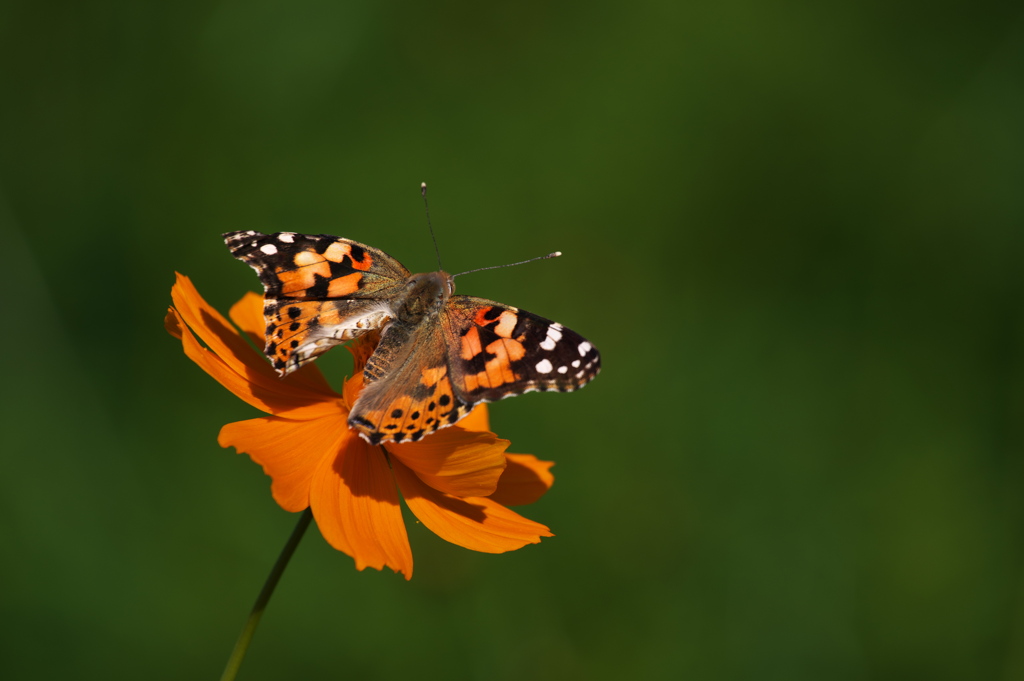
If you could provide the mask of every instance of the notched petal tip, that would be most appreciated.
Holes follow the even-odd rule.
[[[393,461],[392,467],[400,488],[408,506],[415,516],[429,529],[443,539],[468,549],[488,553],[502,553],[540,542],[541,538],[553,536],[549,528],[526,518],[490,499],[481,497],[457,498],[437,491],[424,483],[399,461]]]
[[[494,493],[489,496],[491,500],[506,506],[515,506],[531,504],[540,499],[554,483],[554,475],[549,471],[555,462],[541,460],[530,454],[506,454],[507,464]]]
[[[230,308],[228,316],[236,326],[248,335],[258,347],[262,347],[265,341],[265,333],[266,323],[263,311],[263,297],[256,293],[249,291]]]
[[[225,424],[219,433],[218,442],[222,447],[234,447],[237,452],[246,454],[263,469],[272,481],[271,490],[275,501],[287,511],[300,511],[309,505],[310,482],[325,457],[339,452],[351,438],[344,426],[344,414],[339,412],[336,416],[300,421],[274,416],[270,416]]]
[[[351,408],[355,403],[364,386],[364,377],[361,370],[357,370],[352,377],[347,378],[344,383],[342,392],[344,401],[347,407]]]
[[[165,328],[168,332],[171,335],[179,340],[182,340],[183,332],[180,318],[176,311],[173,307],[168,307],[168,310],[165,316],[164,322]]]
[[[173,334],[179,332],[186,355],[219,382],[243,400],[267,413],[282,414],[297,418],[311,418],[326,414],[337,409],[338,397],[321,377],[309,372],[308,376],[290,381],[283,381],[278,378],[263,355],[250,345],[228,321],[202,298],[187,276],[178,274],[178,280],[172,288],[172,314],[178,318],[169,324],[168,331]]]

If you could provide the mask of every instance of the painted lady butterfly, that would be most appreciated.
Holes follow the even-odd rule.
[[[381,340],[364,368],[365,388],[350,411],[349,424],[371,443],[416,441],[428,433],[457,422],[477,404],[533,391],[570,391],[582,387],[596,376],[600,368],[600,354],[586,339],[559,324],[514,307],[471,296],[455,295],[453,276],[443,271],[413,274],[386,253],[344,238],[283,232],[268,235],[253,231],[235,231],[222,235],[233,256],[255,268],[265,288],[266,354],[282,377],[309,362],[330,348],[375,329],[382,329]]]

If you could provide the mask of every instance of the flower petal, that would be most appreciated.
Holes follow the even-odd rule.
[[[263,312],[263,298],[250,290],[229,309],[229,317],[239,329],[246,333],[258,348],[265,344],[266,323]]]
[[[352,354],[354,366],[354,374],[360,374],[363,370],[369,357],[372,355],[380,341],[380,337],[381,333],[379,329],[374,329],[356,338],[345,346],[348,351]]]
[[[389,443],[386,448],[391,454],[415,472],[423,482],[436,490],[459,497],[488,496],[494,492],[505,465],[504,452],[510,444],[508,440],[499,439],[491,432],[468,432],[457,426],[452,426],[433,433],[414,443]]]
[[[198,336],[209,349],[237,373],[244,375],[250,370],[261,369],[272,371],[269,366],[240,336],[222,315],[202,298],[188,277],[176,272],[177,279],[171,290],[173,305],[186,325]]]
[[[488,497],[492,500],[506,506],[526,505],[535,502],[549,490],[554,481],[554,476],[549,470],[555,462],[541,460],[530,454],[506,454],[507,465],[499,480],[496,491]]]
[[[181,340],[183,336],[183,323],[180,318],[180,316],[173,307],[169,307],[164,321],[165,327],[169,334],[178,339]]]
[[[265,383],[251,381],[251,374],[241,374],[214,352],[202,346],[186,325],[175,308],[170,308],[168,317],[173,317],[173,321],[164,321],[171,333],[179,332],[185,354],[216,380],[242,400],[267,413],[286,414],[290,417],[301,419],[316,418],[337,410],[336,404],[340,404],[340,399],[322,396],[314,392],[283,384],[279,386],[268,388]]]
[[[271,408],[264,400],[257,398],[253,392],[253,386],[245,376],[240,374],[231,366],[222,360],[219,355],[203,347],[185,324],[179,313],[175,308],[171,307],[168,312],[168,319],[174,319],[173,323],[165,321],[165,325],[171,332],[182,340],[183,347],[185,354],[203,369],[207,373],[238,397],[264,411],[271,412]]]
[[[489,416],[487,405],[486,403],[480,403],[470,411],[470,413],[458,422],[458,426],[468,431],[479,432],[490,431]]]
[[[539,543],[541,537],[554,536],[546,526],[527,519],[488,498],[479,497],[457,498],[441,493],[430,487],[399,461],[392,459],[392,468],[406,502],[410,509],[426,527],[445,540],[472,550],[490,553],[501,553],[520,548],[529,543]]]
[[[268,363],[234,331],[224,318],[204,301],[187,278],[181,274],[171,291],[175,304],[164,324],[171,334],[181,339],[187,356],[237,396],[252,405],[268,413],[285,414],[293,418],[314,418],[331,412],[339,398],[334,392],[324,393],[278,379]],[[210,348],[203,347],[189,329],[194,331]]]
[[[355,375],[345,380],[342,391],[343,397],[346,405],[350,408],[358,398],[364,386],[364,377],[361,371],[357,371]]]
[[[263,297],[251,291],[245,294],[229,311],[229,316],[236,326],[247,334],[257,348],[261,348],[265,346],[266,321],[263,311]],[[307,364],[287,376],[284,380],[294,385],[299,385],[321,393],[329,393],[333,392],[320,370],[313,364]]]
[[[318,465],[312,481],[310,498],[314,516],[325,539],[335,548],[353,557],[358,570],[370,567],[380,570],[387,566],[411,580],[413,563],[395,482],[383,452],[379,447],[371,447],[352,432],[346,445],[337,455],[327,455]]]
[[[226,424],[220,431],[217,442],[223,447],[233,447],[240,453],[247,453],[272,478],[272,497],[283,509],[293,512],[301,511],[309,505],[311,480],[317,467],[325,455],[337,453],[354,435],[348,430],[346,422],[347,413],[339,409],[336,418],[327,417],[300,421],[271,416]]]

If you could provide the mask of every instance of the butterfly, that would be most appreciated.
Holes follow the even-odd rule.
[[[430,432],[454,424],[478,404],[532,391],[572,391],[590,382],[600,371],[600,354],[592,344],[570,329],[524,310],[477,297],[455,294],[454,276],[442,271],[414,274],[385,252],[344,238],[286,232],[267,234],[249,230],[224,233],[223,237],[232,255],[255,269],[264,287],[265,353],[281,377],[310,362],[330,348],[379,328],[380,342],[367,361],[363,372],[364,388],[351,409],[348,424],[370,443],[417,441]]]

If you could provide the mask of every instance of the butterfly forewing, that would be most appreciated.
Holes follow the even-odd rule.
[[[410,274],[398,261],[381,251],[350,240],[324,235],[307,235],[283,232],[268,235],[253,231],[238,231],[223,234],[225,241],[234,256],[254,268],[265,288],[264,313],[267,324],[265,353],[280,374],[285,375],[314,359],[331,347],[385,324],[393,317],[388,302]]]
[[[457,395],[470,404],[493,401],[530,391],[571,391],[583,386],[595,377],[601,368],[599,352],[583,337],[558,323],[516,308],[480,298],[458,295],[449,300],[445,329],[449,355],[452,359],[453,384]]]

